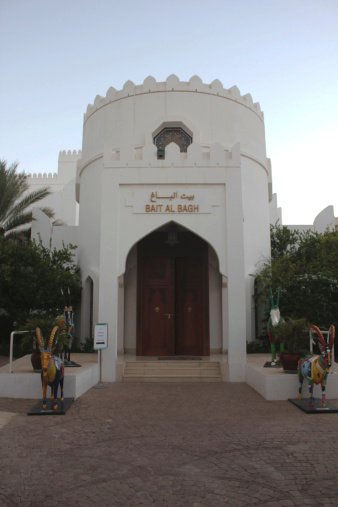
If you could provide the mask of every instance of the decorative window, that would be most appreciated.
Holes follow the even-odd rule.
[[[192,137],[188,134],[180,127],[166,127],[161,130],[154,138],[154,143],[158,150],[163,150],[164,152],[166,146],[172,142],[176,143],[180,148],[180,152],[187,152],[187,148],[192,142]]]

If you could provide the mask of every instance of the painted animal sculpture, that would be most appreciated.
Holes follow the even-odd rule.
[[[38,345],[41,353],[41,363],[42,367],[41,376],[43,395],[43,409],[47,408],[46,396],[47,390],[47,386],[51,386],[51,400],[53,400],[53,409],[55,410],[58,408],[57,397],[58,388],[60,383],[61,395],[61,401],[64,401],[63,392],[64,370],[64,365],[61,359],[53,354],[52,345],[59,326],[55,326],[52,331],[48,342],[47,351],[44,347],[44,344],[41,332],[39,328],[36,328],[36,333]]]
[[[61,287],[61,293],[63,297],[65,306],[64,309],[64,314],[59,316],[57,320],[65,329],[66,341],[64,345],[63,356],[65,363],[70,361],[70,353],[72,345],[74,334],[74,314],[71,302],[70,295],[70,291],[68,287],[68,293],[69,305],[67,305],[66,298]]]
[[[313,397],[313,384],[321,384],[322,392],[322,407],[326,408],[326,388],[327,378],[331,364],[331,355],[335,334],[335,327],[332,325],[330,326],[328,343],[326,343],[322,334],[318,327],[314,325],[310,327],[317,333],[319,339],[318,343],[321,353],[320,355],[308,355],[303,358],[301,358],[298,364],[298,371],[299,383],[300,381],[298,399],[301,400],[302,387],[304,379],[307,380],[309,388],[309,406],[313,407],[314,398]]]
[[[278,289],[277,303],[278,304],[274,305],[272,290],[270,288],[271,298],[271,303],[270,318],[268,322],[268,334],[271,347],[271,364],[273,367],[276,363],[276,349],[275,340],[277,331],[280,327],[285,325],[285,321],[281,316],[279,306],[279,301],[280,289]],[[280,336],[280,351],[284,351],[284,343],[283,338],[284,337]]]

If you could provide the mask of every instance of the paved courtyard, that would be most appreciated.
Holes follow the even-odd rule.
[[[246,384],[207,383],[201,384],[138,384],[116,383],[107,385],[105,389],[92,389],[75,401],[65,416],[26,416],[27,411],[35,404],[35,400],[0,399],[0,414],[3,426],[0,430],[0,505],[38,506],[42,505],[101,506],[226,506],[274,506],[338,505],[338,414],[306,415],[287,401],[267,402]]]

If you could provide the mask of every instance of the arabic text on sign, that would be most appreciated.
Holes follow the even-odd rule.
[[[158,201],[156,200],[164,199],[168,199],[171,201],[178,198],[178,192],[173,192],[173,194],[168,196],[159,196],[157,192],[152,192],[150,198],[150,202],[152,202],[156,203]],[[195,196],[193,195],[180,194],[180,199],[186,199],[190,201],[193,201]]]

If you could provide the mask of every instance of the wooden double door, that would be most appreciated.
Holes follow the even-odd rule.
[[[138,324],[137,353],[141,355],[162,356],[187,355],[209,355],[209,319],[208,296],[208,269],[207,244],[189,232],[180,234],[180,243],[174,246],[168,246],[165,241],[166,235],[162,233],[155,233],[141,243],[138,250]]]

